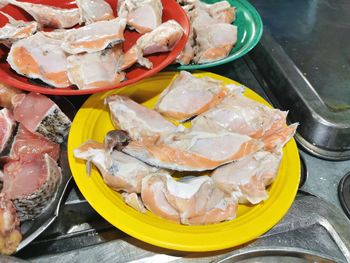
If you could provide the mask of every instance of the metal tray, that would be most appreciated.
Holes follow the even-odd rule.
[[[349,27],[345,26],[350,22],[350,1],[315,1],[279,2],[268,0],[263,3],[259,1],[251,1],[262,16],[265,25],[263,37],[260,42],[247,58],[252,69],[272,101],[283,109],[289,110],[289,120],[300,122],[296,138],[303,147],[313,154],[327,159],[336,160],[350,159],[350,71],[348,50],[349,38],[343,37],[349,33]]]

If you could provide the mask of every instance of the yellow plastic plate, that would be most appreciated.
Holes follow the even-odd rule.
[[[216,224],[201,226],[187,226],[174,223],[158,217],[150,212],[143,214],[130,207],[123,202],[119,193],[112,190],[105,184],[97,169],[93,168],[90,177],[86,172],[85,161],[74,159],[73,150],[89,139],[93,139],[102,142],[106,133],[114,129],[110,119],[109,111],[104,104],[104,99],[111,94],[123,94],[129,96],[136,101],[152,108],[156,101],[156,97],[171,81],[177,72],[165,72],[156,75],[126,88],[92,95],[79,110],[71,126],[68,142],[68,155],[70,167],[74,178],[80,190],[86,199],[95,210],[110,223],[131,236],[154,245],[175,250],[190,251],[213,251],[236,246],[257,238],[275,225],[285,214],[294,200],[298,187],[300,176],[300,161],[296,144],[293,138],[284,148],[284,154],[277,178],[269,188],[269,199],[255,206],[239,205],[237,218],[231,221]],[[226,84],[237,83],[230,79],[211,73],[195,73],[194,76],[201,77],[208,76],[222,81]],[[246,96],[264,104],[269,105],[266,101],[247,87],[245,94]]]

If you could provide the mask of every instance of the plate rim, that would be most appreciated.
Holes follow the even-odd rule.
[[[174,237],[174,231],[145,223],[136,218],[119,208],[114,212],[110,209],[102,208],[115,204],[102,193],[104,201],[102,205],[96,198],[97,193],[90,190],[94,183],[92,180],[87,179],[88,175],[82,175],[76,174],[74,164],[76,160],[73,155],[72,143],[74,139],[70,132],[68,139],[68,158],[73,177],[80,191],[92,207],[105,219],[117,228],[138,239],[156,246],[162,247],[175,250],[196,252],[215,251],[237,246],[252,240],[269,230],[282,219],[292,204],[297,193],[300,177],[300,161],[299,154],[294,137],[285,146],[284,151],[288,151],[290,156],[293,156],[295,163],[288,167],[288,174],[294,176],[288,176],[293,183],[286,193],[286,189],[277,189],[285,194],[274,201],[266,208],[263,207],[259,216],[261,221],[255,222],[250,220],[251,214],[255,215],[252,211],[242,215],[240,221],[237,219],[222,223],[204,226],[187,226],[176,224],[176,229],[180,229],[181,233],[177,231]],[[224,228],[229,229],[228,233],[233,234],[243,228],[247,225],[243,220],[256,223],[260,226],[253,231],[249,231],[243,236],[237,236],[231,239],[227,238],[225,243],[215,243],[213,239],[220,231],[215,231]],[[71,131],[73,133],[77,126],[81,128],[81,116],[94,100],[116,91],[107,91],[109,92],[95,94],[91,96],[84,104],[77,114],[73,121]],[[143,82],[147,82],[158,77],[172,77],[180,72],[162,72],[135,85],[142,85]],[[200,74],[227,80],[233,83],[238,83],[230,79],[213,73],[205,72],[198,72],[194,75]],[[205,244],[201,243],[201,237],[209,236],[213,242]],[[195,234],[197,235],[196,244],[187,241],[190,235]],[[84,176],[85,183],[89,182],[85,187],[83,183],[78,177]],[[214,232],[209,233],[204,232],[206,227],[211,228]],[[256,205],[253,209],[257,210],[264,205],[264,203]],[[251,92],[267,103],[263,98],[253,91],[248,88]],[[275,191],[269,194],[269,201],[272,195],[279,194]],[[286,160],[286,157],[282,159],[281,167]],[[169,235],[172,235],[173,241],[169,241]],[[273,213],[273,220],[271,220],[271,210]],[[116,219],[116,211],[120,213]],[[281,169],[287,170],[287,166]],[[161,239],[158,238],[161,234]]]

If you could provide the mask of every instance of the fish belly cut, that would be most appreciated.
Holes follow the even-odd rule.
[[[153,110],[147,108],[135,102],[127,97],[122,96],[118,95],[113,95],[106,98],[106,102],[109,106],[111,118],[112,122],[116,128],[129,132],[128,133],[130,137],[135,140],[144,138],[149,137],[155,137],[164,136],[171,133],[175,132],[178,128],[170,122],[165,119],[157,112]]]
[[[266,191],[266,187],[273,182],[277,175],[282,157],[282,152],[276,153],[272,153],[265,151],[260,151],[241,160],[219,167],[212,173],[211,177],[217,186],[224,192],[237,197],[240,203],[247,203],[256,204],[267,199],[268,197],[268,192]]]
[[[106,184],[116,191],[121,191],[140,193],[141,191],[141,182],[144,177],[159,170],[158,168],[152,167],[136,159],[121,152],[115,151],[111,153],[106,152],[103,144],[90,140],[85,143],[78,148],[74,150],[74,156],[77,158],[86,160],[93,163],[101,173]]]
[[[105,21],[100,21],[75,29],[70,30],[65,36],[64,40],[61,46],[63,50],[70,54],[76,54],[86,52],[91,53],[103,50],[108,47],[114,46],[114,45],[122,43],[124,40],[124,31],[126,24],[125,19],[121,18],[116,18],[111,20]]]
[[[39,32],[34,35],[24,39],[19,40],[12,45],[7,58],[7,62],[10,64],[11,68],[21,75],[35,79],[39,79],[54,87],[66,87],[71,85],[67,73],[67,55],[60,46],[62,41],[55,39],[46,37],[45,35]],[[55,61],[55,63],[51,62]]]
[[[151,31],[157,27],[162,23],[162,8],[163,10],[162,4],[160,0],[123,0],[118,2],[118,16],[123,17],[127,19],[127,24],[134,29],[140,33],[143,34]]]
[[[7,2],[18,7],[22,9],[31,15],[40,25],[49,27],[58,28],[68,28],[72,27],[76,25],[80,22],[80,13],[78,8],[73,8],[67,9],[61,8],[40,4],[31,3],[13,0],[7,0]]]
[[[237,40],[237,27],[231,24],[219,23],[220,24],[209,25],[198,28],[196,28],[196,36],[197,34],[196,42],[198,43],[199,49],[194,60],[197,64],[206,63],[222,59],[227,57]]]
[[[149,60],[143,57],[144,56],[160,52],[166,52],[171,51],[181,38],[183,34],[183,28],[174,20],[168,20],[150,32],[143,35],[137,40],[135,45],[130,48],[125,54],[125,60],[122,66],[122,70],[128,68],[137,62],[142,66],[144,66],[147,68],[151,68],[152,64]]]
[[[208,110],[221,102],[223,98],[227,95],[228,91],[221,82],[207,77],[203,78],[197,78],[188,72],[184,71],[181,71],[177,78],[162,92],[158,101],[155,107],[155,109],[163,115],[172,118],[176,120],[183,121]]]
[[[0,193],[0,253],[2,254],[9,255],[15,252],[18,245],[22,239],[22,236],[20,230],[20,222],[17,216],[15,207],[14,207],[12,202],[4,193]]]
[[[4,167],[4,180],[3,191],[13,202],[20,220],[23,221],[32,219],[39,215],[52,200],[54,197],[62,176],[61,171],[56,162],[47,154],[46,154],[40,158],[34,159],[29,162],[13,161],[8,162]]]
[[[51,141],[40,135],[34,134],[28,131],[23,125],[19,125],[18,130],[11,147],[9,157],[10,160],[19,160],[23,162],[28,162],[37,158],[40,158],[42,155],[47,154],[54,160],[56,161],[59,159],[60,149],[60,145]]]
[[[18,95],[13,99],[17,101],[14,110],[14,118],[24,126],[28,130],[33,133],[39,134],[52,141],[56,143],[63,143],[68,134],[71,123],[69,119],[54,102],[47,97],[43,95],[36,93],[32,92],[26,95],[22,94]]]
[[[261,149],[264,145],[261,141],[253,139],[248,136],[234,133],[222,132],[217,132],[213,133],[207,132],[186,131],[178,133],[168,137],[163,140],[153,141],[142,140],[130,142],[122,151],[141,160],[142,161],[154,166],[180,171],[198,171],[211,170],[230,162],[238,160]]]
[[[92,0],[94,1],[88,0],[90,1],[82,0],[76,0],[76,3],[79,9],[80,13],[81,21],[79,22],[85,22],[83,23],[88,24],[100,21],[113,19],[114,17],[113,11],[111,7],[106,1],[102,0]]]
[[[230,132],[238,133],[243,135],[247,135],[253,138],[259,139],[272,134],[286,126],[286,122],[287,112],[284,112],[277,109],[272,109],[262,104],[248,98],[241,94],[232,94],[225,98],[222,102],[211,109],[203,113],[193,120],[192,121],[193,129],[198,130],[208,127],[213,127],[218,126]]]
[[[0,110],[0,155],[2,155],[10,144],[13,137],[13,134],[16,126],[16,122],[13,117],[9,110],[5,108],[4,108]]]
[[[19,20],[16,20],[7,14],[3,12],[0,11],[0,15],[3,15],[8,21],[8,23],[4,25],[4,26],[0,28],[0,43],[1,43],[9,47],[16,41],[20,39],[26,38],[34,34],[38,29],[38,23],[34,21],[28,22],[23,21]]]
[[[114,86],[120,83],[125,77],[125,73],[120,71],[120,65],[119,61],[121,61],[123,55],[120,46],[93,53],[87,53],[69,56],[67,60],[68,62],[67,68],[69,80],[74,84],[80,89],[89,89],[103,87],[109,87]]]
[[[212,180],[208,176],[194,177],[186,177],[177,181],[168,175],[159,175],[155,174],[147,177],[143,180],[141,196],[146,207],[151,211],[157,215],[167,219],[191,225],[210,224],[233,219],[236,216],[237,202],[234,198],[228,196],[216,187]]]

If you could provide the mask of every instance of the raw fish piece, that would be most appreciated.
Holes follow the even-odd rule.
[[[175,222],[180,223],[180,214],[169,202],[166,197],[166,191],[167,191],[165,182],[167,178],[162,175],[150,175],[145,177],[142,181],[141,194],[142,201],[146,208],[159,217],[167,219]]]
[[[206,7],[208,12],[214,20],[220,23],[224,23],[231,24],[235,19],[235,8],[231,6],[229,2],[225,1],[220,1],[212,4],[206,4]]]
[[[142,213],[146,213],[146,208],[145,208],[143,203],[141,199],[138,195],[139,194],[133,193],[127,193],[125,192],[121,194],[121,195],[125,203],[133,208],[138,211]]]
[[[131,141],[123,150],[124,152],[154,166],[180,171],[199,171],[210,170],[227,163],[238,160],[248,155],[256,152],[263,147],[263,143],[248,136],[224,131],[218,131],[210,132],[208,128],[207,132],[189,130],[185,132],[179,132],[162,140],[154,141],[147,140]]]
[[[70,119],[68,118],[54,102],[47,97],[43,95],[36,93],[32,92],[26,95],[24,94],[17,95],[14,99],[15,103],[14,108],[14,118],[24,126],[28,130],[33,133],[39,134],[52,141],[56,143],[63,143],[65,139],[68,134],[71,123]]]
[[[272,134],[263,138],[263,141],[265,145],[265,150],[272,152],[277,152],[281,151],[284,146],[294,135],[299,124],[300,123],[294,123],[290,125],[285,127],[284,127]]]
[[[106,98],[105,102],[109,107],[112,121],[115,127],[119,129],[127,131],[130,137],[135,140],[140,139],[147,137],[158,137],[167,135],[176,131],[177,127],[170,122],[166,120],[157,112],[153,110],[147,108],[135,102],[127,97],[122,96],[118,95],[112,95]]]
[[[117,45],[112,48],[92,53],[87,53],[69,56],[67,60],[68,62],[67,67],[68,71],[68,75],[70,82],[76,85],[80,89],[90,89],[94,88],[103,87],[114,86],[121,82],[125,77],[125,73],[120,71],[120,64],[122,60],[122,56],[123,54],[121,46]]]
[[[65,52],[72,54],[76,54],[86,52],[91,53],[103,50],[108,47],[124,42],[124,31],[126,24],[126,20],[122,18],[116,18],[108,21],[101,21],[97,22],[81,27],[77,29],[73,29],[66,33],[64,40],[61,46]]]
[[[15,252],[19,243],[23,239],[20,231],[20,222],[16,214],[16,210],[11,200],[10,201],[4,193],[0,193],[0,253],[2,254],[9,255]]]
[[[277,175],[282,156],[282,152],[277,153],[273,153],[262,151],[246,157],[238,161],[227,164],[218,168],[212,173],[211,177],[218,187],[223,191],[237,197],[240,203],[246,203],[257,204],[268,198],[268,194],[266,190],[267,186],[272,183]]]
[[[34,218],[41,213],[54,197],[58,186],[61,181],[61,169],[58,167],[56,162],[47,154],[46,154],[40,158],[37,158],[29,162],[13,161],[8,162],[4,167],[4,180],[3,191],[13,202],[20,220],[21,221],[29,220]]]
[[[47,37],[39,32],[34,35],[27,38],[16,41],[11,47],[7,60],[13,70],[14,69],[17,73],[27,77],[36,79],[37,78],[55,87],[66,87],[71,84],[67,75],[67,55],[60,46],[63,41]]]
[[[3,155],[6,150],[10,144],[11,141],[13,137],[13,133],[15,129],[16,125],[16,122],[13,117],[9,110],[5,108],[4,108],[0,110],[0,156]]]
[[[111,7],[106,1],[102,0],[76,0],[76,3],[78,7],[80,12],[81,22],[88,24],[99,21],[108,20],[110,20],[114,18],[113,11]]]
[[[152,68],[152,63],[147,59],[142,56],[144,56],[160,52],[166,52],[171,51],[183,35],[183,30],[181,26],[174,20],[169,20],[163,23],[152,31],[143,35],[137,40],[135,45],[128,50],[125,55],[125,60],[122,66],[122,70],[128,68],[137,62],[142,66],[148,68]]]
[[[6,107],[4,108],[12,109],[13,105],[12,104],[12,98],[18,94],[24,93],[20,90],[2,83],[0,83],[0,107]]]
[[[235,218],[237,206],[237,202],[234,198],[226,196],[225,193],[218,189],[213,182],[208,176],[192,177],[186,177],[176,182],[170,175],[151,175],[144,178],[142,185],[141,197],[146,207],[155,214],[164,218],[185,224],[195,225],[216,223]]]
[[[227,57],[237,40],[237,27],[234,25],[223,23],[219,23],[215,24],[209,25],[195,28],[196,36],[196,42],[199,48],[194,59],[194,63],[206,63],[218,60]]]
[[[45,153],[49,155],[53,160],[57,161],[59,157],[60,149],[60,145],[50,141],[41,135],[37,135],[30,132],[20,124],[16,135],[14,138],[10,151],[9,158],[11,160],[19,160],[23,162],[28,162],[37,158],[40,158]]]
[[[74,156],[77,158],[86,160],[93,163],[101,173],[106,184],[116,191],[122,190],[131,193],[133,192],[140,193],[141,189],[141,180],[147,175],[158,171],[159,169],[148,165],[130,156],[118,151],[114,151],[110,154],[105,150],[105,146],[101,143],[91,140],[89,140],[78,148],[74,150]]]
[[[23,21],[19,20],[16,20],[7,14],[3,12],[0,11],[0,14],[6,17],[8,21],[8,23],[4,25],[4,26],[0,28],[0,43],[1,43],[9,47],[16,41],[30,36],[37,32],[38,28],[38,23],[34,21],[28,22]]]
[[[258,139],[273,134],[277,131],[286,126],[286,122],[287,112],[282,111],[270,108],[258,102],[246,97],[242,94],[237,93],[235,94],[231,94],[225,98],[222,102],[211,109],[203,113],[193,120],[192,119],[193,129],[198,130],[202,130],[203,128],[220,126],[228,131],[245,135]]]
[[[225,87],[221,81],[218,81],[208,77],[200,78],[196,78],[190,73],[182,70],[180,73],[172,83],[161,93],[156,105],[155,106],[155,110],[159,112],[164,116],[172,118],[176,120],[183,121],[208,110],[221,102],[228,93],[229,89]]]
[[[140,33],[143,34],[151,31],[157,27],[162,23],[162,8],[163,10],[162,4],[160,0],[122,0],[118,2],[118,16],[122,17],[127,19],[127,24],[131,27],[135,29]]]
[[[40,4],[19,1],[13,0],[1,0],[18,7],[22,9],[31,15],[40,25],[49,27],[58,28],[68,28],[72,27],[80,22],[80,14],[78,8],[71,8],[67,9],[61,8]]]

